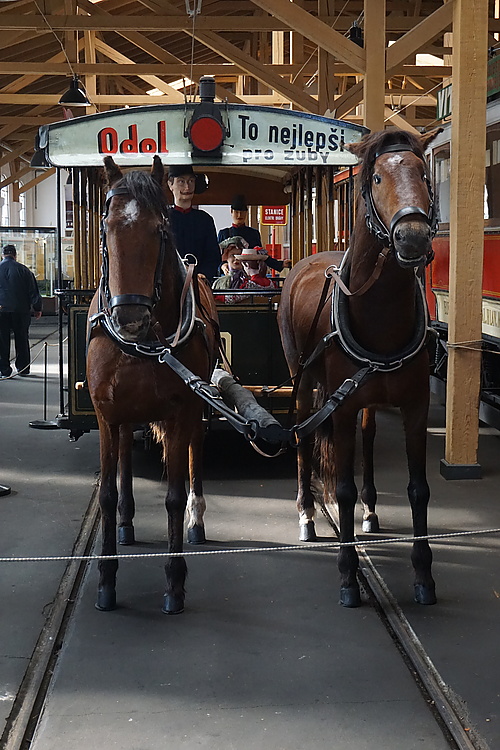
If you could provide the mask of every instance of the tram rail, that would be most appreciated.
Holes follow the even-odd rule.
[[[84,585],[89,562],[100,559],[92,550],[96,542],[100,517],[98,499],[99,480],[97,480],[71,556],[20,558],[20,561],[67,560],[67,565],[31,658],[0,742],[1,750],[28,750],[30,746],[52,684],[53,677],[72,618],[77,616],[76,608],[80,593]],[[443,680],[367,551],[374,543],[387,544],[413,540],[413,537],[355,541],[361,561],[358,577],[366,598],[375,611],[403,660],[451,750],[485,750],[486,746],[470,727],[466,727],[460,703]],[[340,542],[320,542],[295,545],[190,552],[186,551],[184,555],[247,553],[263,554],[272,550],[281,551],[339,548]],[[320,502],[320,509],[337,538],[339,534],[333,507]],[[165,552],[148,554],[118,555],[120,559],[141,558],[166,556]],[[461,536],[460,531],[455,533],[429,535],[430,539]],[[500,532],[500,529],[487,529],[463,534]],[[6,558],[0,558],[0,563],[6,563]]]

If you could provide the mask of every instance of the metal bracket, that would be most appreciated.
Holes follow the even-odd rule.
[[[191,0],[185,0],[185,4],[187,15],[192,18],[197,15],[201,13],[202,4],[202,0],[193,0],[193,8],[191,8]]]

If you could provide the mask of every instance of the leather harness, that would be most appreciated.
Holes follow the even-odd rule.
[[[370,278],[354,293],[347,286],[346,262],[347,252],[341,267],[331,266],[325,270],[325,280],[318,306],[299,359],[299,369],[294,379],[291,412],[294,408],[295,400],[303,370],[315,361],[325,350],[335,340],[351,360],[361,367],[351,378],[347,378],[318,411],[301,424],[282,430],[281,442],[295,444],[312,432],[336,410],[350,394],[354,392],[368,376],[377,372],[391,372],[398,369],[418,354],[424,346],[430,329],[424,291],[420,279],[416,276],[417,327],[411,342],[398,354],[388,357],[366,351],[356,342],[349,329],[346,302],[347,297],[364,294],[378,280],[388,254],[394,250],[394,233],[399,222],[405,217],[412,215],[423,217],[430,227],[433,238],[437,230],[438,218],[431,183],[426,169],[424,177],[429,195],[429,208],[427,212],[417,206],[407,206],[396,212],[387,228],[375,207],[370,183],[363,185],[361,191],[366,207],[366,223],[369,230],[384,246],[378,257]],[[259,436],[259,425],[254,421],[245,419],[224,404],[218,390],[188,370],[176,357],[179,347],[188,340],[192,333],[195,321],[195,305],[192,278],[195,264],[190,264],[190,271],[186,271],[185,262],[178,256],[180,269],[184,279],[179,326],[176,332],[160,341],[155,341],[132,344],[123,340],[114,330],[110,320],[110,313],[115,306],[123,304],[142,304],[153,310],[161,294],[161,280],[168,232],[165,215],[160,229],[160,250],[155,273],[153,297],[130,294],[111,297],[109,287],[109,266],[105,222],[112,196],[128,194],[127,188],[114,188],[107,193],[102,225],[103,249],[102,275],[99,290],[99,311],[89,319],[92,327],[100,323],[106,334],[127,354],[138,357],[152,357],[174,370],[189,388],[227,418],[230,424],[252,442]],[[309,351],[320,315],[327,299],[331,281],[336,284],[332,297],[332,331],[322,338],[313,351]],[[374,161],[384,153],[411,151],[421,158],[409,145],[396,143],[385,147],[375,154]],[[433,257],[432,252],[427,255],[426,264],[430,263]]]

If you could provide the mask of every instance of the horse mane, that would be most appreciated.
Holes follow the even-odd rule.
[[[160,185],[150,174],[139,170],[134,170],[124,174],[117,182],[113,183],[112,188],[125,187],[132,198],[136,200],[141,207],[154,213],[160,216],[165,216],[167,211],[167,203]]]
[[[361,143],[363,147],[359,154],[362,158],[362,165],[359,175],[359,180],[362,185],[370,181],[376,154],[384,149],[388,146],[399,144],[410,147],[412,151],[425,162],[425,157],[421,139],[419,136],[404,130],[395,128],[373,133],[365,137]]]

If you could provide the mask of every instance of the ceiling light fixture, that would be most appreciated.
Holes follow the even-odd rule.
[[[59,100],[59,104],[65,107],[83,107],[92,106],[83,88],[80,88],[81,84],[77,75],[74,74],[68,90],[63,94]]]

